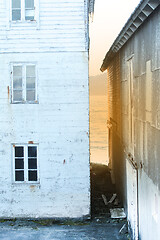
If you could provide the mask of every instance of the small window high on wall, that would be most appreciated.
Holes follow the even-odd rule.
[[[11,0],[12,6],[11,4],[12,8],[12,21],[27,21],[27,20],[31,21],[35,20],[35,4],[34,0]]]
[[[24,102],[32,103],[37,102],[37,97],[36,78],[36,66],[33,64],[29,63],[27,64],[13,64],[11,73],[12,75],[12,103],[26,103]]]
[[[37,182],[38,180],[38,153],[37,148],[39,148],[35,145],[13,145],[13,155],[14,177],[14,182]]]

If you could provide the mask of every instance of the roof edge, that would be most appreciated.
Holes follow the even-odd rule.
[[[94,10],[95,0],[89,0],[89,13],[92,14],[94,13]]]
[[[158,0],[142,0],[131,15],[130,17],[124,26],[116,39],[113,43],[111,47],[107,53],[103,61],[103,63],[100,69],[103,73],[106,70],[108,65],[110,61],[115,55],[122,47],[131,37],[143,23],[150,15],[160,4],[160,1]]]

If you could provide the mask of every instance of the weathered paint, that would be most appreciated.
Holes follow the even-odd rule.
[[[138,196],[137,185],[138,187],[137,178],[137,171],[136,167],[132,164],[132,162],[129,158],[127,159],[126,160],[126,168],[127,178],[126,176],[127,182],[127,214],[129,223],[132,230],[132,233],[133,239],[138,240],[138,219],[137,215],[138,207],[138,201],[137,203]]]
[[[88,2],[83,0],[40,0],[36,0],[38,11],[38,17],[36,22],[25,22],[13,23],[10,21],[9,8],[9,1],[1,0],[0,5],[0,105],[1,113],[0,126],[0,218],[13,218],[17,217],[28,218],[67,218],[65,217],[76,218],[85,217],[90,215],[90,188],[89,147],[89,105],[88,82]],[[11,81],[11,64],[15,62],[26,63],[35,63],[37,71],[37,90],[38,100],[33,104],[11,104],[11,94],[12,90]],[[38,144],[38,150],[39,173],[40,181],[34,184],[24,183],[15,183],[13,180],[13,163],[12,148],[17,144]]]
[[[141,26],[114,56],[111,62],[107,62],[108,80],[108,103],[109,109],[108,114],[108,121],[112,128],[112,145],[110,146],[112,154],[112,164],[118,191],[124,202],[125,206],[129,208],[129,202],[127,202],[127,195],[131,199],[130,187],[127,188],[127,177],[130,173],[126,168],[126,160],[129,156],[137,168],[138,184],[137,192],[138,214],[137,214],[139,225],[139,239],[145,240],[152,239],[156,240],[160,238],[159,222],[160,208],[159,210],[160,194],[160,162],[159,158],[160,154],[160,113],[160,99],[159,97],[160,83],[160,5],[147,19]],[[130,184],[134,183],[134,178],[130,176]],[[134,217],[134,213],[130,218],[132,223]]]

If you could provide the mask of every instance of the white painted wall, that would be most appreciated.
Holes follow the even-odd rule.
[[[88,46],[88,34],[84,34],[87,32],[87,26],[88,22],[87,17],[87,11],[88,7],[87,0],[35,0],[36,6],[36,21],[24,22],[11,22],[10,10],[11,8],[10,1],[0,0],[0,32],[1,52],[35,52],[39,51],[43,52],[68,51],[85,51]]]
[[[7,17],[8,6],[6,1],[2,0],[0,4],[0,106],[0,183],[0,218],[25,217],[37,218],[38,217],[70,217],[74,218],[88,216],[90,212],[89,143],[89,108],[88,85],[88,42],[86,38],[86,31],[88,22],[87,15],[87,4],[82,0],[70,0],[66,1],[58,0],[39,0],[39,27],[32,26],[25,23],[13,24],[9,23]],[[38,98],[39,102],[36,104],[10,104],[11,92],[11,79],[10,64],[13,62],[32,62],[36,63],[38,76]],[[40,183],[34,184],[13,182],[12,155],[12,148],[11,144],[18,143],[28,143],[29,140],[39,145],[39,161]]]
[[[127,216],[132,233],[133,238],[134,240],[138,240],[138,210],[137,206],[138,200],[138,196],[137,185],[138,187],[137,178],[137,171],[129,159],[126,159],[126,165],[127,185]]]
[[[139,174],[139,223],[139,227],[140,231],[139,233],[140,239],[144,240],[153,239],[151,240],[156,240],[160,239],[159,222],[160,224],[160,193],[158,188],[142,169],[142,171]],[[148,209],[148,211],[145,210]]]

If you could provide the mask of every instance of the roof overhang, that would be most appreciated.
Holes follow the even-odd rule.
[[[105,57],[103,61],[103,63],[100,70],[103,72],[107,69],[109,63],[115,55],[122,47],[131,37],[143,23],[149,16],[160,4],[160,0],[142,0],[137,7],[130,17],[125,25],[112,45]]]
[[[89,0],[89,13],[91,16],[94,12],[94,10],[95,0]]]

